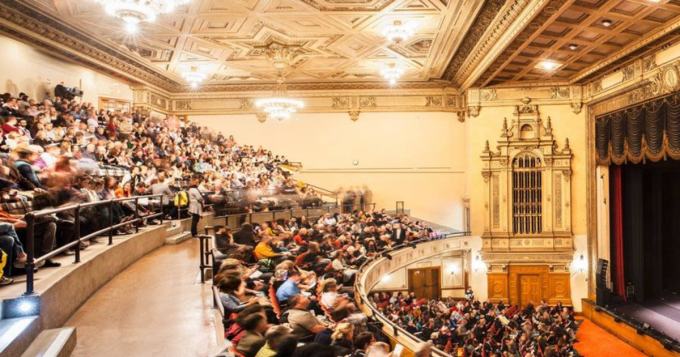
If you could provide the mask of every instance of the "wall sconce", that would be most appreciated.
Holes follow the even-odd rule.
[[[456,270],[457,270],[455,265],[450,265],[448,271],[449,269],[449,272],[452,276],[456,274]]]
[[[585,259],[583,254],[581,254],[579,258],[574,261],[574,268],[576,269],[581,273],[583,273],[587,268],[587,263]]]
[[[482,267],[483,263],[481,260],[481,259],[480,255],[477,255],[472,263],[474,272],[478,272],[478,270]]]

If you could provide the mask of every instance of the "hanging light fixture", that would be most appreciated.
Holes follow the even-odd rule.
[[[387,27],[383,32],[383,36],[387,38],[391,42],[399,43],[406,40],[411,37],[414,33],[413,29],[407,26],[403,25],[401,21],[397,20],[392,25]]]
[[[199,71],[198,67],[194,66],[192,66],[190,70],[191,71],[183,72],[182,75],[183,79],[186,81],[190,84],[192,88],[197,88],[200,83],[204,81],[207,77],[207,75]]]
[[[404,69],[392,62],[387,68],[383,69],[380,73],[388,82],[392,86],[396,85],[398,81],[404,73]]]
[[[290,47],[275,43],[271,43],[264,51],[266,57],[274,66],[278,72],[275,89],[273,93],[272,97],[260,99],[255,102],[256,107],[261,108],[269,117],[280,121],[290,119],[292,114],[296,113],[300,109],[304,107],[303,101],[288,97],[287,87],[284,82],[283,70],[288,67],[297,50],[297,47]]]
[[[94,0],[104,6],[105,10],[109,15],[117,17],[125,22],[126,29],[130,32],[135,32],[140,22],[154,22],[158,15],[172,12],[177,7],[189,3],[191,0]]]
[[[285,84],[283,76],[279,75],[277,78],[277,83],[272,97],[261,99],[255,102],[256,107],[260,108],[273,119],[281,121],[286,119],[290,119],[291,115],[295,113],[300,109],[304,107],[304,103],[302,101],[288,97],[287,89]]]

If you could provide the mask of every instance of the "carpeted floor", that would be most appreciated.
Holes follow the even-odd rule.
[[[643,357],[646,355],[604,330],[597,326],[589,320],[583,320],[583,321],[577,332],[577,338],[579,342],[575,344],[576,350],[582,355],[586,357]]]

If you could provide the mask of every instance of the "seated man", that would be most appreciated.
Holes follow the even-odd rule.
[[[297,285],[300,284],[301,278],[301,274],[297,271],[293,271],[289,273],[286,281],[277,289],[276,294],[277,299],[279,304],[283,304],[288,301],[292,297],[298,295],[302,292],[300,290]]]
[[[301,294],[289,298],[288,303],[290,309],[287,313],[288,315],[287,319],[290,326],[293,330],[293,334],[298,337],[302,341],[308,341],[313,339],[314,335],[328,327],[321,322],[309,311],[310,303],[311,302],[309,298]]]
[[[242,325],[246,332],[241,339],[237,347],[238,351],[247,357],[254,357],[265,344],[264,333],[268,330],[269,326],[267,323],[266,318],[261,314],[253,314],[244,318]]]
[[[56,220],[53,216],[41,216],[35,218],[34,229],[34,254],[35,258],[48,254],[55,248],[57,227]],[[15,230],[25,231],[26,223],[23,215],[13,215],[3,211],[0,206],[0,222],[5,222],[9,223],[13,226],[12,233]],[[24,268],[25,261],[25,255],[19,253],[19,249],[23,250],[20,245],[15,245],[15,249],[16,257],[20,259],[15,261],[14,267],[20,269]],[[58,267],[62,264],[51,259],[44,260],[44,267]],[[5,231],[10,231],[10,228]]]

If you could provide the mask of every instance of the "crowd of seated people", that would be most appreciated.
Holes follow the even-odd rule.
[[[351,213],[326,214],[316,219],[301,217],[252,225],[246,222],[236,234],[226,227],[216,227],[215,244],[221,254],[215,257],[219,266],[213,280],[215,287],[219,289],[219,296],[224,312],[225,337],[232,343],[231,352],[246,357],[291,356],[332,356],[379,357],[388,356],[390,352],[384,336],[356,306],[353,297],[353,286],[357,268],[370,258],[394,246],[437,235],[424,222],[411,220],[407,215],[391,216],[384,211],[367,211],[355,210]],[[430,356],[426,345],[421,352],[421,356]],[[294,347],[299,343],[305,343],[302,347]]]
[[[139,112],[99,111],[91,104],[56,97],[47,92],[43,98],[31,98],[23,92],[16,96],[6,93],[0,97],[0,203],[30,202],[33,210],[72,204],[148,195],[162,195],[164,219],[178,218],[181,207],[187,208],[194,219],[191,235],[197,235],[197,224],[204,206],[214,203],[217,209],[233,206],[242,211],[263,210],[295,200],[318,206],[321,200],[302,185],[291,180],[289,172],[280,167],[288,163],[287,159],[262,148],[238,144],[233,137],[190,123],[183,124],[175,116],[163,119],[148,117]],[[23,215],[0,210],[0,248],[6,257],[0,286],[10,284],[12,274],[20,273],[26,264],[25,239],[26,224]],[[133,220],[137,212],[142,217],[149,214],[161,201],[145,199],[137,202],[138,208],[133,201],[116,204],[111,214],[104,206],[88,208],[81,213],[81,236],[107,227],[110,220],[117,224]],[[35,227],[35,256],[40,257],[59,247],[75,240],[74,214],[67,212],[56,215],[39,217]],[[129,234],[135,226],[154,222],[150,220],[122,226],[115,234]],[[43,267],[60,266],[57,261],[46,259]],[[80,248],[86,248],[89,242],[82,242]],[[178,192],[186,192],[186,196],[178,196]]]
[[[439,300],[418,299],[414,293],[406,294],[396,292],[392,294],[384,293],[375,293],[368,298],[374,306],[391,321],[412,334],[441,350],[456,356],[477,357],[524,356],[549,357],[559,357],[578,356],[578,352],[574,349],[575,335],[578,324],[575,320],[573,310],[558,303],[554,306],[548,306],[544,301],[537,305],[529,304],[523,310],[514,305],[496,304],[477,301],[469,288],[464,299],[447,298]]]

